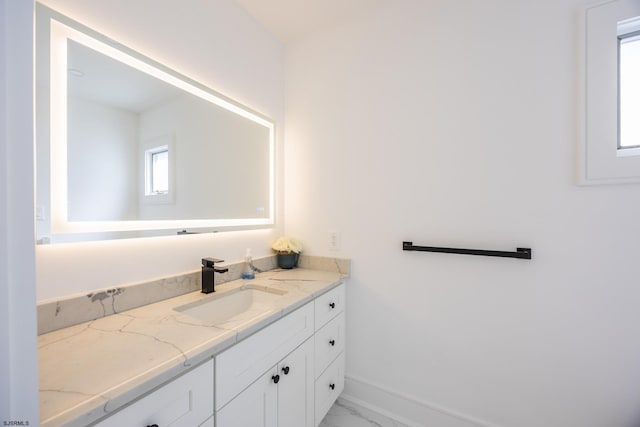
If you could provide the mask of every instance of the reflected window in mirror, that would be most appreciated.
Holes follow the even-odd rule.
[[[150,173],[149,174],[149,181],[148,185],[150,189],[149,193],[146,195],[168,194],[168,169],[169,153],[167,145],[166,146],[158,147],[148,152]]]
[[[140,156],[140,169],[144,171],[144,182],[143,187],[144,191],[140,191],[139,199],[138,219],[142,218],[155,219],[152,208],[145,207],[146,205],[161,204],[175,204],[176,197],[175,172],[175,148],[172,136],[167,135],[163,137],[154,139],[142,145],[143,151]]]

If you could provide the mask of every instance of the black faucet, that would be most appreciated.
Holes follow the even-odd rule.
[[[209,293],[215,292],[214,276],[216,272],[219,273],[223,273],[228,271],[228,268],[216,268],[215,263],[225,262],[223,260],[212,258],[202,258],[202,293],[208,294]]]

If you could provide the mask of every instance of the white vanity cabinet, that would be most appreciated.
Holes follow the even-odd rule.
[[[344,387],[344,350],[345,346],[344,317],[345,290],[342,284],[255,334],[216,356],[216,427],[315,427],[319,424]]]
[[[95,425],[99,427],[215,427],[256,427],[317,427],[344,387],[345,311],[345,286],[341,284],[215,356],[215,360],[210,360],[175,379]]]
[[[102,421],[97,423],[93,427],[147,427],[151,426],[166,427],[214,427],[213,387],[214,373],[213,359],[208,361],[164,385]]]
[[[314,306],[311,302],[216,356],[216,420],[218,427],[314,427],[314,342],[312,337],[314,332]]]
[[[218,427],[314,427],[313,394],[314,390],[313,361],[313,339],[308,339],[279,363],[271,368],[257,380],[220,410],[216,414]]]

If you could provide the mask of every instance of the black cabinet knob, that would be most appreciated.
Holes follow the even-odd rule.
[[[331,383],[333,384],[330,384],[329,386],[331,390],[335,390],[335,384]]]
[[[279,382],[280,378],[280,376],[276,374],[277,375],[273,375],[272,378],[273,381],[276,385]]]
[[[333,309],[334,309],[336,305],[334,302],[330,302],[332,303],[329,303],[330,308]]]
[[[282,373],[283,371],[285,375],[289,375],[288,374],[290,370],[290,367],[288,366],[286,366],[282,368]]]
[[[330,340],[329,343],[331,346],[335,346],[335,340]]]
[[[154,425],[149,425],[146,427],[158,427],[158,425],[156,424],[152,424]]]

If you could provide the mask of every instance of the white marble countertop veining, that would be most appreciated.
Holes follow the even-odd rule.
[[[40,423],[42,427],[65,426],[85,426],[101,418],[234,344],[338,285],[345,275],[339,273],[298,268],[291,270],[275,270],[259,274],[251,281],[236,280],[216,286],[216,293],[208,295],[194,292],[38,336],[39,364]],[[258,317],[247,319],[237,316],[230,322],[211,324],[173,309],[206,298],[218,298],[225,293],[246,285],[258,288],[270,288],[287,292],[272,305],[271,310]]]

